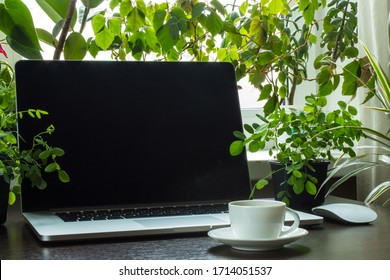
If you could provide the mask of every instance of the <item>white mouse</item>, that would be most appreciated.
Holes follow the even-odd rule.
[[[343,203],[333,203],[331,204],[326,204],[312,208],[312,212],[317,215],[327,218],[343,222],[350,223],[368,223],[372,222],[376,220],[377,216],[376,212],[369,208],[365,206],[353,204]]]

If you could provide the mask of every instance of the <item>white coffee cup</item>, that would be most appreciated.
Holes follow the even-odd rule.
[[[242,239],[257,239],[261,240],[266,239],[274,239],[285,235],[292,232],[298,228],[300,221],[298,214],[286,206],[285,202],[270,200],[241,200],[239,201],[233,201],[229,203],[229,212],[231,227],[235,236]],[[289,212],[293,216],[294,220],[293,224],[287,230],[283,230],[286,212]]]

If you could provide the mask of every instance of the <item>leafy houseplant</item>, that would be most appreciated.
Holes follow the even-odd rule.
[[[361,127],[361,122],[355,119],[358,110],[342,101],[338,101],[339,109],[326,113],[322,109],[327,103],[327,98],[312,94],[306,97],[306,103],[303,110],[282,108],[275,111],[266,117],[258,115],[261,124],[244,125],[247,135],[236,130],[235,135],[238,139],[231,144],[230,151],[232,155],[241,154],[247,144],[250,152],[255,152],[264,148],[268,142],[273,143],[268,153],[280,163],[279,167],[275,169],[265,178],[260,179],[255,185],[252,192],[252,197],[256,189],[261,189],[269,183],[267,177],[286,171],[287,179],[283,188],[275,194],[278,199],[291,206],[305,206],[306,201],[301,205],[294,205],[290,200],[292,196],[307,193],[314,199],[318,189],[322,182],[318,182],[318,175],[311,173],[316,171],[315,164],[326,160],[331,161],[335,160],[333,153],[337,150],[352,157],[356,156],[354,149],[355,142],[365,135],[359,130],[344,128],[348,126]],[[335,127],[344,129],[326,131]],[[323,203],[323,198],[315,202],[316,203]],[[324,181],[326,177],[327,167],[323,176]],[[307,202],[309,205],[313,205],[314,201]]]
[[[272,58],[273,79],[266,78],[266,83],[262,83],[259,87],[260,91],[259,100],[267,100],[263,116],[258,115],[259,123],[244,126],[246,133],[234,132],[239,140],[232,143],[230,153],[234,155],[241,153],[247,144],[250,152],[254,152],[265,148],[267,142],[271,142],[270,155],[279,162],[279,168],[271,168],[272,172],[265,178],[260,179],[253,189],[251,197],[256,189],[261,189],[268,184],[268,177],[285,172],[285,179],[280,182],[286,188],[276,191],[275,197],[293,206],[304,207],[319,204],[324,200],[318,196],[324,194],[324,189],[320,195],[318,190],[326,176],[312,173],[321,168],[325,173],[327,168],[313,166],[318,162],[335,160],[334,153],[338,151],[349,156],[356,156],[353,148],[357,140],[364,136],[363,132],[350,129],[341,129],[337,131],[323,132],[332,127],[343,127],[348,124],[358,127],[362,124],[355,119],[357,109],[343,101],[338,102],[339,109],[328,112],[323,108],[327,105],[327,98],[342,85],[341,91],[344,96],[353,96],[356,92],[363,63],[358,57],[359,52],[355,45],[357,41],[357,21],[356,17],[357,9],[356,3],[349,1],[329,1],[328,6],[328,11],[323,19],[317,19],[309,11],[317,10],[325,7],[327,1],[322,1],[320,6],[317,1],[299,1],[297,12],[305,21],[301,26],[290,21],[284,30],[288,31],[290,25],[294,26],[296,31],[293,35],[291,41],[298,40],[297,46]],[[288,110],[282,105],[292,103],[297,86],[302,80],[313,81],[317,84],[317,93],[305,95],[305,105],[303,110],[292,109]],[[321,54],[314,59],[313,67],[319,72],[315,78],[308,77],[306,65],[308,61],[309,49],[315,45],[319,45],[322,49]],[[321,21],[323,25],[322,32],[318,39],[312,30]],[[340,60],[346,62],[342,72],[338,71],[335,63]],[[292,202],[301,196],[309,198],[309,202]],[[290,18],[279,14],[283,19]],[[277,179],[273,176],[274,185]],[[294,61],[293,57],[300,57]]]
[[[351,126],[348,129],[354,129],[358,131],[363,131],[367,136],[370,139],[378,144],[377,146],[364,146],[364,148],[369,150],[368,154],[360,155],[360,156],[347,159],[343,162],[335,166],[324,183],[336,175],[342,169],[354,166],[355,168],[347,173],[330,186],[328,193],[329,193],[335,189],[351,177],[370,169],[378,167],[390,168],[390,136],[389,138],[390,129],[384,134],[369,127]],[[366,83],[362,82],[369,91],[368,92],[366,102],[374,97],[378,100],[381,107],[366,107],[369,109],[379,111],[387,115],[388,122],[390,122],[390,82],[384,71],[364,44],[363,43],[363,48],[366,53],[374,74],[371,82]],[[365,200],[366,205],[373,202],[390,190],[390,181],[383,181],[372,190],[367,196]],[[369,155],[374,156],[374,160],[368,160],[364,158]],[[386,199],[385,204],[390,200]],[[374,83],[375,80],[378,86]]]
[[[7,20],[0,21],[0,29],[6,34],[8,43],[17,52],[28,59],[41,59],[39,40],[55,48],[53,59],[59,59],[62,51],[65,59],[83,59],[87,52],[95,58],[102,52],[109,52],[115,60],[222,61],[230,62],[235,66],[237,81],[246,78],[259,92],[259,101],[265,102],[264,111],[266,115],[271,113],[282,104],[293,104],[295,96],[299,94],[296,87],[305,80],[311,80],[307,73],[307,63],[312,46],[319,45],[324,49],[315,60],[314,66],[320,73],[318,81],[319,91],[323,96],[338,87],[342,73],[336,73],[335,61],[354,58],[358,56],[356,28],[356,3],[350,0],[315,1],[301,0],[294,2],[286,0],[245,0],[238,4],[233,0],[225,4],[216,0],[206,1],[178,0],[173,3],[166,1],[147,3],[143,0],[129,1],[112,0],[108,2],[100,0],[82,0],[79,11],[75,10],[77,0],[54,1],[50,0],[36,0],[46,14],[53,20],[54,26],[50,31],[35,27],[31,15],[22,0],[6,0],[0,6],[0,15]],[[354,60],[348,67],[346,74],[352,76],[344,80],[342,90],[344,95],[353,95],[356,91],[356,79],[353,74],[358,74],[362,65]],[[315,17],[317,10],[325,8],[327,3],[329,12],[320,20]],[[82,34],[89,22],[94,36],[86,39]],[[319,28],[319,23],[323,23],[322,32],[317,36],[314,31]],[[80,28],[76,29],[77,18],[79,18]]]
[[[10,46],[24,57],[36,59],[41,59],[39,40],[55,48],[54,59],[59,59],[62,51],[65,59],[83,59],[88,51],[94,58],[101,52],[110,52],[113,59],[121,60],[163,60],[228,61],[235,65],[237,81],[247,77],[250,83],[260,91],[259,99],[265,102],[264,111],[269,114],[281,103],[293,104],[296,88],[307,76],[306,64],[311,46],[319,40],[313,32],[321,21],[314,18],[316,10],[325,5],[326,1],[297,1],[298,5],[291,8],[289,0],[243,0],[239,5],[233,0],[225,5],[217,0],[205,1],[178,0],[174,4],[166,1],[147,3],[143,0],[129,1],[111,0],[108,6],[101,0],[82,0],[78,16],[75,8],[76,0],[53,1],[49,0],[36,0],[42,9],[54,22],[54,28],[49,31],[34,27],[31,16],[21,0],[5,0],[0,13],[11,21],[0,22],[0,28],[7,36]],[[326,16],[321,42],[332,54],[318,57],[316,64],[324,74],[336,80],[326,79],[319,90],[326,90],[338,81],[338,75],[333,74],[332,61],[349,57],[356,53],[353,43],[354,39],[354,21],[345,19],[353,19],[355,4],[347,0],[338,0],[328,3],[333,12]],[[89,20],[94,36],[86,39],[82,34]],[[80,29],[76,31],[77,15],[80,19]],[[17,29],[23,32],[12,32]]]
[[[57,161],[57,158],[63,156],[64,152],[61,148],[49,146],[44,137],[54,132],[54,126],[49,126],[46,131],[43,131],[35,136],[30,148],[26,150],[19,149],[18,144],[18,136],[16,128],[17,121],[26,115],[35,118],[41,118],[48,113],[38,109],[30,109],[26,111],[16,112],[15,103],[15,88],[13,68],[6,62],[0,59],[0,159],[0,171],[1,179],[0,186],[1,190],[0,201],[0,224],[3,224],[6,220],[7,207],[15,202],[16,194],[20,193],[21,184],[23,180],[29,180],[32,187],[36,187],[42,189],[46,188],[46,183],[43,177],[43,172],[57,172],[59,179],[63,182],[69,182],[69,175],[61,168]],[[2,54],[6,56],[5,50],[0,48]],[[19,141],[23,141],[23,137],[19,137]]]
[[[326,97],[342,85],[342,94],[351,96],[356,93],[359,77],[363,66],[358,57],[356,26],[356,3],[350,0],[299,0],[295,1],[283,0],[245,0],[238,4],[234,0],[224,5],[217,0],[206,1],[180,0],[175,2],[147,3],[143,0],[128,1],[110,0],[107,8],[102,0],[82,0],[81,12],[79,17],[82,29],[75,31],[76,13],[76,0],[55,1],[51,0],[37,0],[46,14],[54,21],[55,29],[48,31],[36,28],[31,20],[20,21],[21,11],[28,13],[21,0],[5,0],[0,12],[13,20],[4,25],[0,20],[0,29],[6,34],[11,47],[16,51],[29,58],[40,58],[40,48],[36,44],[18,48],[26,42],[36,42],[36,33],[40,40],[54,47],[56,51],[55,59],[59,59],[59,53],[63,50],[65,59],[83,59],[86,52],[96,58],[100,52],[109,52],[115,60],[218,61],[231,62],[235,67],[237,81],[246,78],[259,92],[259,101],[264,101],[264,116],[265,124],[246,125],[246,129],[255,134],[261,126],[268,125],[280,134],[287,135],[287,140],[298,146],[297,139],[313,141],[313,150],[318,150],[314,137],[315,126],[322,126],[323,114],[322,109],[326,101]],[[300,92],[297,86],[306,80],[318,83],[318,94],[306,96],[307,105],[302,113],[285,111],[282,105],[294,103],[294,99]],[[314,106],[319,118],[308,119],[310,130],[306,137],[303,130],[298,134],[298,123],[292,135],[278,131],[277,118],[287,118],[281,121],[282,130],[288,131],[289,118],[303,122],[302,114],[315,115],[312,111],[305,111]],[[314,60],[313,66],[318,72],[317,77],[308,77],[307,66],[311,48],[319,44],[323,51]],[[309,177],[304,169],[298,169],[290,172],[298,183],[296,189],[301,192],[302,186],[300,176]],[[81,35],[89,19],[94,36],[87,39]],[[347,112],[353,116],[354,108],[341,103],[340,112],[334,112],[337,116]],[[280,142],[275,148],[285,147],[286,158],[285,163],[295,159],[285,144]],[[316,12],[328,6],[328,11],[323,18],[316,19]],[[338,60],[346,62],[343,72],[339,72],[335,65]],[[303,166],[309,168],[309,157],[297,161]],[[240,134],[240,141],[251,141],[262,147],[263,142],[246,139]],[[233,153],[238,152],[243,144],[234,143]],[[314,179],[309,179],[308,188],[313,193]],[[325,117],[325,124],[332,124],[332,114]],[[315,161],[315,152],[305,147],[306,156],[312,152]],[[16,27],[26,33],[21,34],[12,32]],[[336,131],[327,139],[336,139]],[[341,75],[347,77],[342,83]],[[320,34],[316,34],[314,30],[321,30]],[[353,61],[347,64],[347,58]],[[256,145],[251,143],[251,150]]]

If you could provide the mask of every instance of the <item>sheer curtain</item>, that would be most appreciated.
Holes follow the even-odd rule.
[[[379,61],[383,69],[387,70],[387,74],[389,74],[389,51],[387,22],[390,8],[390,0],[358,0],[358,26],[359,38],[368,48]],[[375,186],[382,182],[390,180],[390,170],[382,168],[376,168],[357,176],[357,192],[359,200],[363,200]],[[383,113],[377,112],[367,109],[362,109],[361,117],[362,121],[365,125],[383,133],[388,132],[390,122]],[[378,203],[384,202],[390,195],[389,192],[378,200]],[[362,145],[374,145],[376,144],[364,139]],[[360,94],[360,101],[364,101],[364,94]],[[379,105],[373,99],[370,105]]]

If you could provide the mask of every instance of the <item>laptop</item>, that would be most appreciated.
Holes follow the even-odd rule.
[[[19,144],[22,149],[28,148],[34,136],[53,124],[56,132],[45,138],[49,145],[62,148],[66,154],[57,160],[70,177],[70,183],[61,183],[55,173],[44,173],[48,188],[43,190],[32,188],[27,180],[23,183],[21,196],[23,216],[41,241],[59,241],[207,231],[211,229],[229,225],[227,203],[232,200],[247,199],[250,192],[250,182],[246,152],[233,158],[229,153],[229,145],[234,140],[233,131],[242,129],[242,123],[234,69],[231,63],[213,62],[128,62],[106,61],[39,61],[27,60],[18,62],[15,67],[18,110],[39,109],[50,112],[40,120],[26,116],[19,121],[18,128],[20,136]],[[318,222],[318,217],[309,214],[309,219],[303,221]]]

